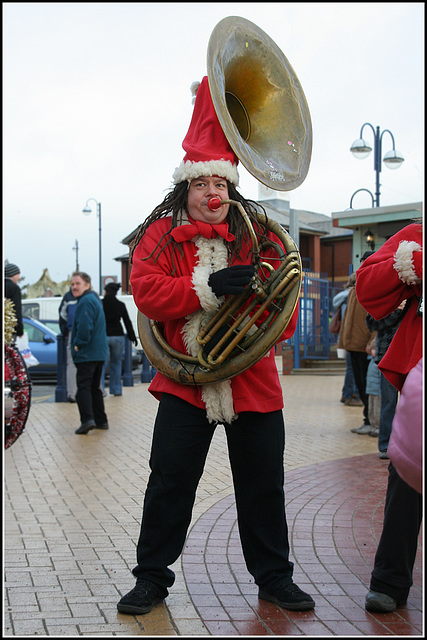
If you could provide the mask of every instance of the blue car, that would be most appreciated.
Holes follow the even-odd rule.
[[[55,331],[38,321],[32,318],[24,317],[23,319],[24,329],[28,335],[29,347],[32,353],[38,360],[39,364],[29,368],[30,379],[47,378],[56,378],[57,370],[57,335]]]
[[[31,380],[36,381],[43,381],[54,380],[56,383],[57,375],[57,336],[59,332],[59,323],[56,321],[46,321],[46,324],[38,320],[23,316],[24,329],[28,334],[29,347],[32,353],[38,360],[39,364],[28,369]],[[132,346],[131,350],[132,354],[132,370],[136,370],[141,362],[141,354]],[[106,376],[109,377],[109,367],[107,364]],[[124,370],[124,355],[123,357],[123,372]]]

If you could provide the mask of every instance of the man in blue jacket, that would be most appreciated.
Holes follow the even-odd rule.
[[[71,335],[71,349],[73,358],[77,371],[77,388],[76,399],[80,415],[81,425],[74,433],[79,434],[86,434],[91,430],[95,428],[104,430],[109,428],[104,406],[103,394],[100,383],[103,365],[108,356],[108,351],[105,316],[102,305],[97,293],[91,290],[91,277],[84,272],[75,272],[71,281],[71,290],[77,301]]]

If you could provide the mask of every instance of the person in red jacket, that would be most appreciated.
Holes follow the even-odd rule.
[[[117,605],[120,613],[145,614],[166,597],[175,577],[169,566],[177,560],[185,542],[195,497],[213,435],[218,424],[224,425],[233,477],[241,542],[247,567],[259,588],[259,596],[292,610],[305,610],[314,608],[314,600],[293,583],[293,564],[289,559],[289,546],[284,497],[284,441],[283,398],[273,350],[232,380],[200,385],[181,385],[158,372],[148,389],[159,401],[150,458],[151,472],[145,496],[141,529],[137,547],[136,585]],[[207,204],[212,197],[240,201],[253,220],[256,209],[255,203],[244,199],[236,189],[238,183],[237,160],[222,131],[212,103],[207,78],[198,87],[192,121],[183,145],[187,156],[174,174],[174,188],[141,226],[133,245],[131,283],[136,305],[144,315],[161,323],[165,340],[177,351],[194,355],[199,349],[196,337],[202,324],[221,306],[224,296],[241,292],[253,275],[250,238],[245,223],[236,206],[224,203],[213,212]],[[281,340],[294,334],[297,319],[296,309]],[[279,238],[258,223],[257,230],[280,244]],[[262,256],[268,261],[271,249],[266,249]]]
[[[394,235],[378,250],[363,263],[357,271],[356,294],[360,303],[375,320],[383,319],[396,309],[406,299],[405,313],[385,354],[378,363],[378,367],[390,383],[400,392],[409,373],[419,362],[423,356],[422,293],[423,269],[423,228],[420,223],[408,225]],[[370,611],[388,613],[405,604],[413,582],[412,577],[422,516],[422,495],[403,481],[390,461],[382,532],[375,557],[374,568],[371,575],[370,589],[365,598],[365,608]]]

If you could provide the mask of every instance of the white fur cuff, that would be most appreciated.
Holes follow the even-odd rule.
[[[422,250],[421,246],[417,243],[418,242],[405,240],[400,242],[399,246],[394,256],[394,269],[396,270],[401,281],[408,285],[414,286],[422,282],[415,272],[413,260],[413,252]]]

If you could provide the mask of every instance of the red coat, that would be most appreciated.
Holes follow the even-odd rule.
[[[410,224],[394,235],[378,250],[363,262],[357,271],[356,293],[359,301],[369,314],[378,321],[396,310],[400,303],[406,299],[410,305],[402,320],[388,349],[378,366],[390,382],[400,391],[408,373],[422,357],[422,319],[417,313],[419,301],[422,295],[423,263],[423,227],[419,224]]]
[[[131,278],[132,292],[138,309],[149,318],[161,322],[164,336],[170,346],[183,353],[191,353],[190,345],[195,336],[191,324],[194,320],[197,328],[197,314],[213,311],[221,304],[207,283],[210,273],[228,266],[225,241],[220,236],[211,241],[198,236],[191,240],[186,240],[178,244],[170,243],[159,256],[158,247],[164,246],[170,237],[167,233],[171,224],[171,217],[162,218],[151,224],[134,252]],[[283,409],[283,398],[273,348],[270,353],[244,372],[226,382],[231,388],[235,415],[242,411],[268,412]],[[158,372],[148,389],[159,400],[163,392],[173,394],[200,408],[206,408],[202,390],[216,385],[190,386],[177,383]],[[289,324],[280,340],[290,338],[295,331],[298,313],[298,306]],[[237,260],[232,264],[248,264],[249,260]],[[241,255],[248,256],[248,247],[244,245]],[[269,236],[280,244],[279,239],[269,231]],[[148,260],[140,260],[155,251]]]

